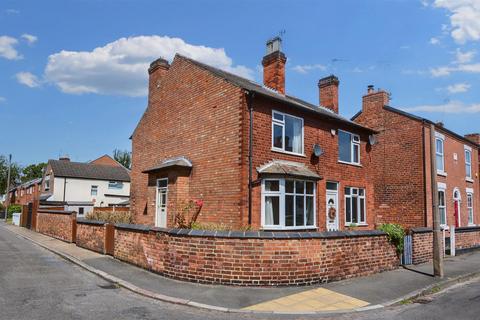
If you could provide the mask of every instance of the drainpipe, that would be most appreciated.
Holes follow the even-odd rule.
[[[249,143],[248,160],[249,164],[248,185],[248,224],[251,225],[252,223],[252,191],[253,185],[252,187],[253,179],[253,104],[254,92],[247,91],[247,104],[249,112]]]
[[[428,212],[427,193],[427,187],[426,166],[426,159],[425,132],[425,124],[426,126],[425,120],[422,120],[422,159],[423,163],[422,164],[424,181],[424,226],[427,227],[428,225]]]
[[[66,182],[67,178],[65,176],[64,179],[64,183],[63,198],[63,202],[65,202],[66,196]]]

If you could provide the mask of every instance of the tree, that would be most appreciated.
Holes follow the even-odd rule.
[[[26,182],[35,179],[44,177],[43,176],[43,171],[46,166],[46,163],[41,162],[43,163],[33,164],[32,164],[22,169],[22,176],[21,178],[22,182]]]
[[[125,168],[130,169],[131,163],[131,154],[130,152],[125,150],[121,150],[115,149],[113,152],[113,158],[118,162],[124,166]]]
[[[9,164],[8,162],[8,158],[2,155],[0,155],[0,194],[4,194],[6,193],[8,174],[8,168]],[[10,187],[14,186],[20,181],[21,173],[21,168],[17,163],[13,162],[12,161],[11,168]]]

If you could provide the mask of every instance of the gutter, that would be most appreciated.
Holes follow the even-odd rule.
[[[256,93],[247,90],[247,105],[249,112],[249,136],[248,149],[249,147],[248,156],[249,167],[248,180],[248,224],[251,225],[252,223],[252,191],[253,185],[252,187],[253,179],[253,99]]]

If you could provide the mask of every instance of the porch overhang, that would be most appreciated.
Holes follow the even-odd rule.
[[[181,168],[189,170],[191,170],[193,166],[190,160],[185,157],[178,157],[174,158],[166,159],[162,161],[157,165],[151,168],[142,171],[142,173],[153,173],[162,170],[170,169],[175,168]]]
[[[315,180],[319,180],[323,179],[322,177],[305,166],[304,164],[295,162],[280,160],[274,160],[262,166],[257,168],[257,172],[262,176],[288,176],[301,178]]]

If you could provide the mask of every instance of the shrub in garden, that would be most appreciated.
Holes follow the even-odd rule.
[[[390,242],[396,246],[398,255],[403,253],[404,245],[404,243],[405,231],[401,225],[390,223],[386,223],[388,224],[383,224],[378,227],[378,230],[380,230],[386,233],[387,233],[388,239]]]
[[[133,223],[133,216],[131,212],[129,211],[118,211],[114,212],[110,211],[103,211],[95,210],[89,213],[84,217],[88,220],[94,220],[103,221],[114,224],[117,223],[122,223],[129,224]]]

